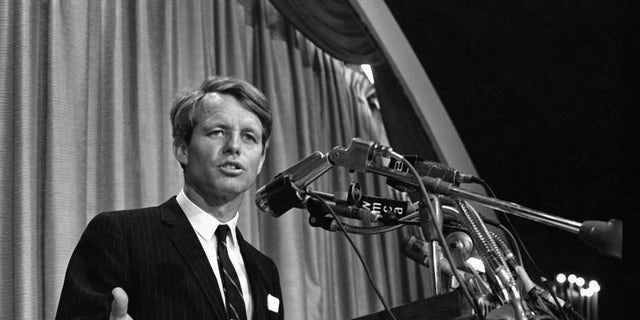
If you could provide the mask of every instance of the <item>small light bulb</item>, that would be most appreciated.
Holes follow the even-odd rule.
[[[589,297],[593,297],[593,294],[596,293],[592,291],[594,290],[590,288],[588,288],[586,292],[586,296]]]
[[[584,286],[585,282],[585,279],[582,277],[578,277],[576,280],[576,285],[578,285],[580,287]]]
[[[571,274],[567,277],[567,281],[572,284],[576,282],[577,277],[573,274]]]
[[[580,291],[580,295],[586,297],[592,297],[594,293],[594,291],[590,288],[586,288],[588,289],[581,288]]]
[[[565,278],[567,278],[565,274],[561,273],[558,273],[556,277],[556,281],[560,284],[564,283],[567,279]]]

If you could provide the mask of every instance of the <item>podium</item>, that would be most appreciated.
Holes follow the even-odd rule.
[[[472,307],[459,290],[455,290],[447,293],[416,301],[400,306],[391,309],[398,320],[469,320],[474,319]],[[390,320],[391,318],[386,311],[381,311],[376,313],[352,319],[353,320]]]

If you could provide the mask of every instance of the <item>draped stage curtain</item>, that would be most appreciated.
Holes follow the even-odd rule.
[[[415,110],[405,93],[391,67],[387,62],[381,50],[348,0],[271,0],[274,6],[303,34],[324,51],[343,61],[356,64],[370,64],[373,70],[377,91],[376,95],[381,106],[383,124],[389,129],[389,140],[395,151],[407,155],[418,155],[428,160],[440,161],[428,134],[423,127]]]
[[[379,109],[371,102],[372,86],[360,71],[326,54],[294,29],[266,0],[122,1],[52,0],[48,1],[0,0],[0,178],[1,213],[0,218],[0,313],[4,319],[51,319],[55,313],[66,266],[73,249],[90,218],[102,211],[157,205],[177,193],[182,185],[182,172],[172,154],[169,110],[173,95],[180,89],[199,84],[206,76],[214,74],[234,76],[248,80],[264,91],[273,106],[275,125],[265,167],[256,186],[315,151],[327,152],[335,146],[346,146],[353,136],[388,143]],[[243,205],[239,226],[248,240],[274,259],[280,269],[287,319],[349,319],[382,309],[353,250],[341,234],[310,227],[306,211],[294,210],[277,219],[258,211],[253,203],[255,187]],[[406,228],[379,236],[352,235],[383,295],[393,307],[433,294],[426,271],[399,254],[401,239],[417,229]],[[317,190],[329,192],[345,191],[351,181],[360,181],[366,194],[385,196],[391,194],[381,178],[334,169],[312,185]]]

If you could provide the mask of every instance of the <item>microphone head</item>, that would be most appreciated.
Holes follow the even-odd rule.
[[[473,241],[471,237],[468,233],[461,231],[454,231],[446,236],[446,245],[451,249],[452,257],[454,263],[456,268],[461,268],[465,266],[465,262],[470,258],[472,254],[474,249],[474,245]]]
[[[292,183],[288,175],[281,175],[276,176],[276,177],[257,191],[255,202],[257,206],[261,211],[270,213],[273,217],[278,217],[282,215],[292,208],[297,207],[301,205],[301,200],[296,191],[292,186]]]
[[[427,178],[440,179],[445,182],[452,184],[456,186],[460,183],[468,183],[475,177],[471,175],[462,173],[456,169],[448,166],[442,163],[427,161],[421,157],[416,155],[405,155],[404,159],[411,164],[422,178]],[[387,184],[394,188],[403,192],[415,192],[419,190],[398,179],[388,178],[387,180]],[[409,173],[409,169],[403,162],[392,159],[389,163],[388,168],[405,173]]]
[[[269,213],[275,217],[278,217],[294,207],[302,207],[302,199],[293,186],[294,182],[298,190],[303,189],[331,168],[331,164],[327,160],[325,156],[320,152],[316,151],[276,176],[269,182],[263,186],[257,191],[255,200],[256,204],[261,211]]]
[[[622,221],[616,219],[612,219],[607,222],[601,221],[593,221],[591,220],[583,222],[579,230],[579,238],[586,243],[595,248],[602,254],[620,259],[622,258],[623,225]]]
[[[416,160],[414,166],[418,172],[421,176],[427,176],[441,179],[446,182],[453,183],[455,184],[459,182],[459,178],[460,174],[459,171],[444,164],[440,163],[433,162],[422,160],[424,161],[420,161]]]

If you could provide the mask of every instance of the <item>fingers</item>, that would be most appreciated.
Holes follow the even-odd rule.
[[[114,298],[112,304],[110,316],[110,320],[131,319],[127,313],[128,305],[128,297],[125,291],[121,287],[117,287],[112,290],[112,294]]]

